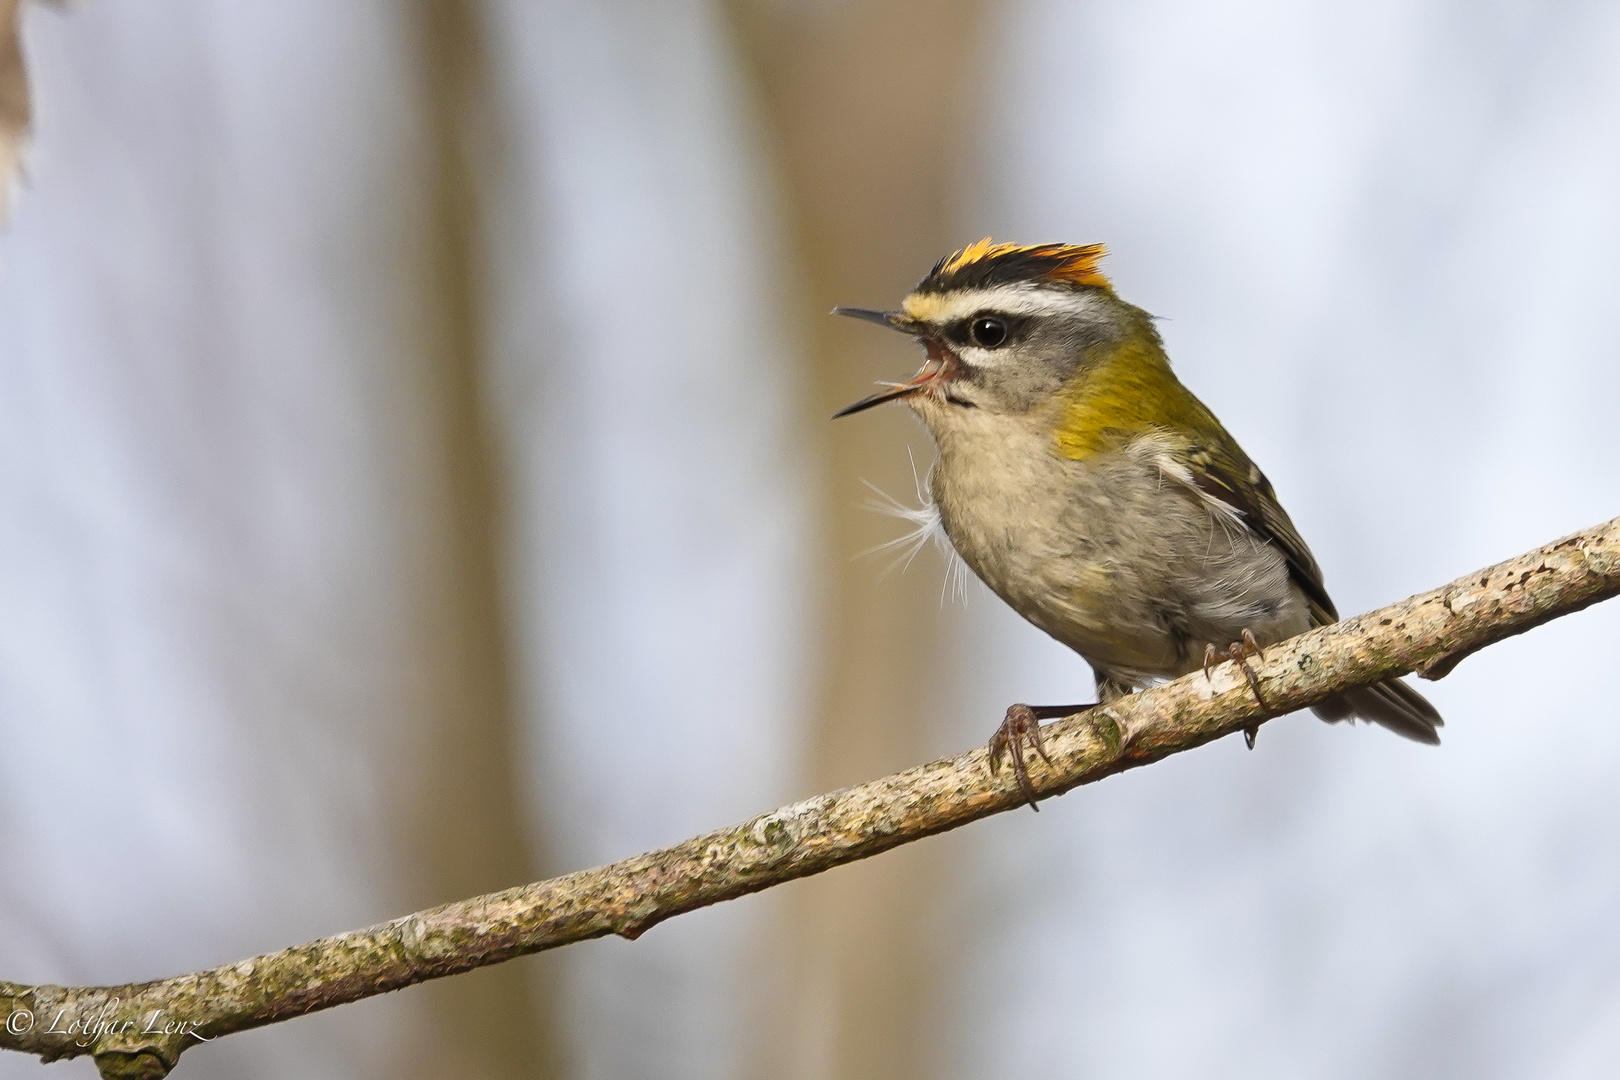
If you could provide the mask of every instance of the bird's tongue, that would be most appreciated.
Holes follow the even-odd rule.
[[[940,340],[931,338],[926,341],[927,354],[924,364],[912,381],[912,385],[921,385],[939,379],[951,379],[957,372],[956,357]]]

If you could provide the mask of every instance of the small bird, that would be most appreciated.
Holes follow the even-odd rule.
[[[1151,315],[1119,298],[1098,266],[1104,246],[997,244],[987,238],[940,260],[897,310],[833,309],[914,336],[927,352],[914,378],[885,388],[835,414],[842,417],[897,399],[908,405],[930,431],[938,452],[927,484],[943,530],[960,557],[988,587],[1034,625],[1080,654],[1093,669],[1100,704],[1230,658],[1239,664],[1261,704],[1260,685],[1245,660],[1271,644],[1339,619],[1314,558],[1280,504],[1270,483],[1205,405],[1176,379]],[[1437,744],[1441,716],[1422,696],[1397,679],[1347,691],[1312,708],[1330,723],[1360,717],[1416,741]],[[1046,756],[1038,722],[1091,706],[1012,706],[989,744],[992,770],[1007,751],[1022,792],[1035,805],[1024,749]],[[1252,750],[1255,728],[1244,731]]]

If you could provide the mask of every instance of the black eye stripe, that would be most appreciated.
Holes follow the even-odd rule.
[[[991,350],[1003,347],[1021,337],[1029,320],[1027,316],[1009,314],[992,310],[982,310],[969,316],[954,321],[942,327],[940,333],[948,340],[955,344]]]
[[[970,321],[968,331],[969,341],[982,348],[993,349],[1004,344],[1008,336],[1008,328],[1004,320],[992,316],[977,316]]]

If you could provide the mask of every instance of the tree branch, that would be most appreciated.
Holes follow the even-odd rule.
[[[0,983],[0,1046],[54,1059],[93,1054],[104,1077],[162,1077],[198,1042],[609,933],[633,939],[663,919],[842,865],[1024,804],[1008,769],[991,775],[981,749],[794,804],[726,829],[609,865],[420,912],[390,922],[203,972],[126,986],[68,988]],[[1049,725],[1044,730],[1051,766],[1034,761],[1031,778],[1041,798],[1186,750],[1353,687],[1413,671],[1437,679],[1480,648],[1620,593],[1620,517],[1430,592],[1270,647],[1255,668],[1269,709],[1263,709],[1231,663]]]

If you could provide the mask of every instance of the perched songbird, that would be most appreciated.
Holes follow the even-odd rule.
[[[1264,646],[1338,619],[1315,559],[1280,505],[1270,483],[1213,415],[1174,375],[1151,316],[1119,298],[1098,268],[1103,246],[993,244],[988,238],[940,261],[895,311],[835,310],[913,335],[926,349],[926,361],[911,381],[892,385],[838,413],[844,416],[892,400],[903,400],[930,430],[939,451],[928,484],[945,533],[961,558],[993,591],[1033,624],[1083,656],[1094,670],[1099,701],[1107,703],[1157,680],[1178,677],[1225,658],[1238,660],[1258,696],[1260,688],[1244,659]],[[1325,721],[1362,717],[1418,742],[1437,743],[1441,717],[1421,695],[1394,679],[1332,697],[1312,708]],[[1043,755],[1038,721],[1084,707],[1014,705],[991,743],[992,765],[1008,749],[1020,784],[1034,803],[1023,755],[1026,744]]]

